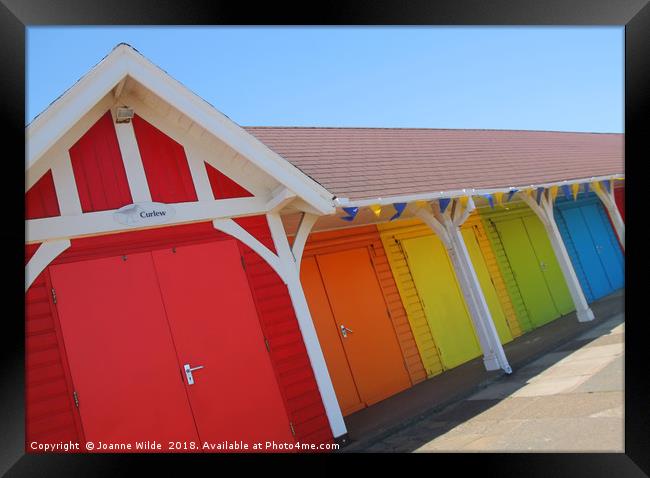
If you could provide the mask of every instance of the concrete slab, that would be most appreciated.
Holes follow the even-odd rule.
[[[623,344],[625,339],[624,333],[617,334],[610,334],[600,337],[593,339],[590,343],[586,344],[586,347],[591,347],[612,344]]]
[[[459,445],[462,451],[548,451],[575,452],[623,452],[623,421],[619,418],[547,418],[545,419],[529,420],[522,423],[506,435],[498,437],[491,437],[485,440],[468,440],[464,443]],[[436,445],[438,447],[444,446],[444,437],[441,437]]]
[[[624,343],[615,343],[617,344],[612,344],[582,348],[572,354],[572,358],[576,360],[585,359],[589,359],[601,357],[609,357],[614,358],[622,355],[624,351]]]
[[[589,417],[594,414],[623,405],[623,391],[616,391],[614,392],[603,392],[591,394],[585,393],[554,395],[546,396],[535,402],[535,406],[523,408],[514,412],[510,417],[514,419],[570,418]]]
[[[571,391],[575,388],[585,382],[590,376],[572,376],[568,377],[550,377],[540,381],[531,383],[522,388],[514,393],[512,397],[536,397],[553,395],[572,392]]]
[[[525,386],[527,382],[518,380],[504,383],[500,383],[494,384],[467,398],[467,400],[491,400],[502,399],[510,396],[517,391]]]
[[[614,359],[610,357],[599,357],[588,359],[576,359],[572,358],[557,364],[540,373],[535,377],[530,379],[528,383],[536,383],[550,379],[565,377],[575,377],[588,375],[591,376],[609,364]]]
[[[512,418],[517,413],[529,407],[534,407],[539,397],[509,397],[481,413],[476,416],[475,419],[480,420],[506,420]]]
[[[573,393],[588,393],[614,391],[624,390],[624,356],[616,358],[595,375],[589,378],[575,389]]]

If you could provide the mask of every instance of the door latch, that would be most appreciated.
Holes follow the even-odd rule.
[[[189,363],[184,365],[184,370],[185,372],[188,385],[193,385],[194,383],[193,373],[191,372],[204,368],[202,365],[191,368]]]
[[[347,334],[349,333],[353,333],[353,330],[350,329],[345,327],[344,325],[340,325],[341,332],[344,338],[347,338]]]

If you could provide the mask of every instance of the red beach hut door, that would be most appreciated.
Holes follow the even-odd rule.
[[[158,440],[165,448],[168,441],[197,441],[198,437],[182,379],[178,369],[177,359],[165,314],[150,253],[138,253],[124,258],[120,256],[57,265],[50,268],[52,283],[55,290],[58,313],[74,386],[79,399],[79,411],[86,440],[96,442],[133,443],[137,441]]]
[[[50,266],[50,271],[73,382],[79,401],[79,411],[86,440],[120,443],[157,440],[167,452],[167,442],[213,443],[243,441],[251,446],[255,442],[295,442],[261,329],[236,241],[222,241]]]
[[[210,442],[242,440],[247,443],[272,441],[287,443],[294,442],[286,412],[261,330],[256,310],[235,240],[228,240],[155,251],[153,255],[165,307],[192,408],[201,440]],[[184,371],[186,367],[192,368],[201,367],[191,372],[191,380]]]

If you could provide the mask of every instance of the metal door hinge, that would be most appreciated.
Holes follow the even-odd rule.
[[[291,432],[294,437],[296,435],[295,430],[293,423],[293,422],[290,421],[289,423]]]
[[[76,408],[79,408],[79,403],[78,396],[76,391],[73,391],[73,397]]]
[[[57,303],[57,299],[55,289],[53,288],[51,288],[51,292],[53,300],[54,305],[55,304]]]

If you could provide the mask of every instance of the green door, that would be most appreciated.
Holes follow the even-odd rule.
[[[538,259],[548,287],[556,307],[559,312],[563,315],[572,312],[575,308],[569,290],[549,239],[546,230],[540,220],[535,216],[529,216],[523,218],[524,223],[536,255]]]
[[[443,365],[446,369],[454,367],[481,355],[481,349],[458,283],[446,251],[440,239],[435,234],[401,241],[418,294],[423,303],[426,318],[435,341],[438,347]]]
[[[556,306],[540,266],[540,262],[537,257],[528,235],[527,231],[521,218],[495,222],[495,224],[528,313],[534,327],[538,327],[553,320],[561,315]]]
[[[512,341],[513,337],[509,328],[495,288],[490,276],[485,260],[477,240],[473,229],[465,229],[461,231],[480,284],[494,323],[502,344]]]

